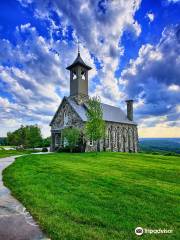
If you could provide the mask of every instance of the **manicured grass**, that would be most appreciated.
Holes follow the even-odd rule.
[[[179,211],[178,206],[179,200],[178,175],[180,167],[179,162],[180,157],[173,157],[157,155],[114,153],[99,153],[97,156],[93,153],[76,154],[62,153],[55,153],[57,154],[23,156],[4,171],[4,178],[5,184],[11,189],[13,193],[27,208],[52,240],[114,240],[128,240],[139,239],[139,237],[135,235],[134,230],[137,226],[153,229],[173,229],[173,234],[144,234],[141,239],[180,239],[178,232],[178,221]]]
[[[2,157],[3,158],[16,155],[29,154],[35,152],[39,152],[35,150],[1,150],[0,148],[0,161]]]

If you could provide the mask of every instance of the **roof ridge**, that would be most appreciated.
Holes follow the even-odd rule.
[[[117,108],[122,110],[120,107],[111,105],[109,104],[101,103],[101,104],[112,107]]]

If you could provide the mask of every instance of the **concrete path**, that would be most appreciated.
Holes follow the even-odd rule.
[[[31,215],[27,212],[26,208],[18,201],[13,197],[11,195],[10,191],[3,185],[2,176],[2,171],[11,164],[12,164],[17,156],[13,156],[11,157],[1,158],[0,161],[0,240],[43,240],[47,239],[40,229],[39,227],[33,219]]]

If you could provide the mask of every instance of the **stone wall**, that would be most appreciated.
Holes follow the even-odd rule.
[[[137,126],[135,125],[117,123],[111,122],[107,122],[106,125],[106,138],[101,140],[97,143],[93,143],[91,147],[90,142],[91,141],[86,141],[86,147],[85,151],[96,151],[97,148],[101,151],[127,152],[137,152],[138,150],[138,135]],[[59,147],[63,145],[63,140],[61,134],[62,129],[69,126],[76,127],[79,129],[83,129],[84,128],[84,124],[83,122],[78,115],[66,101],[63,101],[58,112],[57,113],[51,127],[51,133],[52,141],[51,150],[53,151],[57,149]],[[64,121],[64,114],[66,114],[67,118],[67,122],[65,124]]]
[[[138,150],[138,137],[137,126],[135,125],[124,124],[116,123],[106,123],[106,138],[101,140],[100,141],[100,142],[92,144],[94,145],[92,146],[91,147],[88,141],[86,148],[86,151],[96,151],[97,147],[97,144],[99,145],[98,147],[100,151],[105,151],[124,152],[137,152]]]
[[[83,128],[83,123],[79,116],[78,115],[67,102],[68,101],[64,101],[61,105],[51,126],[51,140],[52,138],[51,145],[51,151],[55,151],[59,147],[63,146],[63,141],[61,133],[64,128],[72,126],[81,129]],[[64,119],[64,114],[66,114],[66,117],[67,121],[65,124]]]

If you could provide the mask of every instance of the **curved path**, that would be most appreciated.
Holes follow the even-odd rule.
[[[2,176],[2,171],[11,164],[13,163],[18,156],[14,156],[10,157],[2,158],[0,160],[0,240],[43,240],[47,239],[40,229],[39,227],[33,219],[31,215],[27,212],[25,207],[17,200],[12,196],[8,188],[7,188],[3,185]]]

